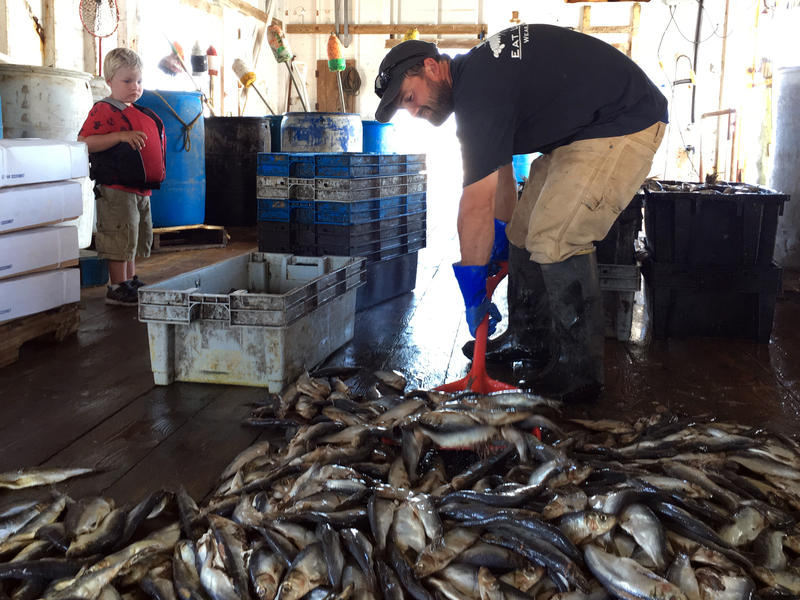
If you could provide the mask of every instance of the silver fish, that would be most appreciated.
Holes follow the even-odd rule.
[[[608,591],[622,598],[656,598],[666,600],[687,600],[686,596],[678,587],[641,566],[634,560],[615,556],[604,551],[598,547],[590,544],[585,547],[584,555],[586,564],[591,571],[601,582]]]
[[[439,571],[456,559],[461,553],[475,543],[480,534],[479,530],[456,527],[444,534],[441,544],[430,544],[420,553],[413,567],[415,573],[418,578],[423,578]]]
[[[616,525],[617,521],[616,517],[599,511],[580,511],[582,512],[567,514],[561,517],[558,523],[559,529],[566,534],[569,539],[576,545],[581,545],[609,531]]]
[[[666,547],[666,538],[662,524],[654,513],[643,504],[632,504],[625,508],[620,515],[619,520],[620,526],[637,541],[656,566],[659,571],[663,571],[666,567],[667,552]]]
[[[257,597],[261,600],[272,600],[275,596],[279,587],[282,576],[286,568],[286,566],[282,558],[272,552],[267,552],[263,549],[257,549],[251,556],[248,567],[251,582]]]
[[[0,473],[0,488],[10,489],[14,490],[58,483],[68,479],[90,473],[95,470],[91,468],[60,468],[30,467],[28,468],[22,468],[15,471]]]
[[[405,389],[407,382],[406,378],[398,371],[393,370],[391,371],[378,371],[374,372],[375,377],[382,383],[401,392]]]
[[[743,546],[755,540],[762,531],[766,528],[767,524],[766,520],[762,513],[753,507],[745,506],[734,513],[733,518],[734,522],[728,525],[723,526],[719,531],[720,538],[732,546]]]
[[[172,562],[173,582],[176,593],[181,600],[203,600],[204,596],[199,574],[197,570],[197,557],[195,551],[193,542],[189,540],[180,540],[175,546]]]
[[[318,542],[310,545],[296,557],[278,590],[275,600],[298,600],[311,590],[327,580],[327,569],[321,546]]]
[[[686,596],[688,600],[702,600],[699,585],[693,568],[692,567],[688,556],[684,554],[677,554],[673,562],[668,569],[666,577],[672,583],[679,587]]]
[[[426,545],[425,530],[422,523],[408,502],[403,502],[395,512],[392,531],[392,538],[396,546],[403,552],[410,548],[418,553],[424,549]]]

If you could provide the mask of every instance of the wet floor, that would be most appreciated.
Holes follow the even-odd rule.
[[[177,383],[163,388],[153,385],[146,326],[138,322],[134,309],[105,306],[102,287],[82,292],[80,329],[76,335],[60,343],[32,342],[23,346],[19,362],[0,370],[0,471],[35,465],[96,467],[101,473],[74,481],[65,487],[72,494],[104,493],[121,501],[138,499],[153,488],[184,485],[195,498],[202,498],[214,487],[216,476],[237,453],[266,433],[242,426],[240,422],[264,396],[264,389],[206,384]],[[567,415],[632,419],[666,411],[679,415],[733,421],[792,434],[800,427],[800,303],[796,274],[785,274],[785,292],[778,298],[771,343],[712,338],[649,340],[646,319],[637,342],[606,341],[606,392],[595,404],[566,407]],[[420,253],[416,289],[356,315],[354,339],[333,354],[326,364],[361,366],[363,375],[350,381],[355,388],[366,389],[371,371],[394,368],[406,374],[412,387],[428,388],[463,377],[470,365],[459,349],[469,339],[462,313],[462,303],[450,265],[457,248],[450,222],[429,220],[429,247]],[[140,264],[139,275],[146,282],[155,282],[247,251],[255,246],[254,230],[232,230],[229,248],[157,254]],[[492,370],[493,377],[507,378],[509,374]],[[502,287],[497,295],[502,309]]]

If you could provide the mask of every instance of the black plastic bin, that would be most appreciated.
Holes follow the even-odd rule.
[[[642,227],[642,193],[635,195],[628,206],[619,215],[604,239],[595,243],[597,260],[598,264],[623,265],[631,265],[636,264],[635,251],[635,242]]]
[[[415,251],[386,259],[367,263],[366,268],[366,283],[357,289],[356,304],[356,311],[360,311],[407,292],[411,291],[415,288],[418,262],[418,252]]]
[[[776,298],[781,286],[782,270],[775,265],[725,268],[716,266],[679,265],[659,262],[648,259],[643,262],[642,271],[645,282],[646,301],[653,333],[656,338],[681,337],[723,337],[753,339],[759,342],[768,342],[771,334]]]
[[[259,252],[274,252],[304,254],[300,249],[305,250],[316,247],[316,226],[300,223],[292,223],[265,221],[258,221],[258,244]]]
[[[652,258],[658,262],[703,265],[758,265],[767,267],[772,263],[778,219],[789,196],[755,186],[722,183],[701,185],[683,182],[662,181],[655,184],[664,187],[664,192],[644,188],[644,212],[647,247]]]

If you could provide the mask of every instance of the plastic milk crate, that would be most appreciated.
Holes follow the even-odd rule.
[[[267,387],[271,392],[278,392],[284,385],[329,356],[334,351],[352,338],[357,287],[366,281],[365,259],[346,257],[305,257],[288,254],[253,253],[237,257],[139,289],[139,320],[147,323],[152,368],[156,385],[165,385],[177,380]]]

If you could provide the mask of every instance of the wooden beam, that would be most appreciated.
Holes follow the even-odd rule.
[[[229,7],[239,11],[240,12],[245,15],[253,17],[265,23],[267,23],[269,19],[268,13],[254,7],[241,0],[221,0],[221,2]]]
[[[638,37],[640,22],[641,5],[637,2],[631,7],[631,23],[630,46],[628,56],[632,58],[637,49],[636,45],[638,41]]]
[[[472,48],[482,42],[483,40],[475,38],[420,38],[421,40],[437,44],[441,48]],[[385,48],[391,48],[403,42],[404,40],[400,38],[390,38],[385,41]]]
[[[482,35],[486,33],[488,29],[487,24],[443,24],[439,25],[421,24],[397,24],[393,25],[375,24],[350,24],[348,33],[355,34],[373,34],[377,35],[404,34],[415,27],[421,35],[466,34]],[[303,34],[322,34],[327,35],[335,30],[335,23],[327,24],[286,24],[285,29],[286,33]],[[340,25],[339,34],[343,33],[343,25]]]
[[[83,47],[83,68],[86,73],[98,74],[98,68],[97,49],[96,38],[87,32],[82,26],[81,28]]]
[[[0,53],[5,54],[9,54],[8,29],[8,11],[7,2],[0,2]]]
[[[54,6],[55,0],[43,0],[42,5],[42,25],[44,34],[42,50],[42,64],[46,67],[56,67],[56,35],[55,12]]]
[[[117,0],[117,8],[119,15],[119,19],[117,31],[117,43],[119,47],[130,48],[129,31],[129,21],[127,12],[127,0]]]
[[[181,4],[193,8],[200,10],[214,16],[218,17],[222,15],[223,11],[222,7],[219,4],[213,3],[208,0],[179,0]]]

